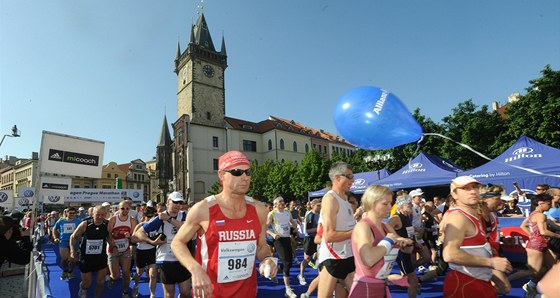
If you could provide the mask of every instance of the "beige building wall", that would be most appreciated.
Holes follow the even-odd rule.
[[[19,197],[19,188],[35,187],[35,180],[37,177],[38,164],[38,160],[28,160],[26,161],[19,161],[14,168],[14,177],[15,175],[14,183],[15,187],[14,188],[15,192],[14,195]]]

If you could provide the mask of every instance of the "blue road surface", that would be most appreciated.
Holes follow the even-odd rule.
[[[80,279],[80,274],[77,265],[74,272],[75,278],[69,281],[68,280],[62,281],[59,279],[62,271],[58,264],[60,259],[57,245],[47,244],[43,247],[48,274],[51,293],[54,298],[63,297],[68,297],[77,298]],[[269,280],[259,276],[258,281],[258,297],[275,298],[283,298],[285,290],[282,279],[282,274],[279,273],[278,278],[280,283],[276,284]],[[442,297],[443,276],[439,276],[436,281],[430,282],[426,282],[422,285],[421,294],[417,297]],[[301,286],[298,281],[297,276],[299,272],[299,265],[292,267],[290,272],[292,288],[298,297],[307,290],[307,286]],[[113,289],[109,289],[105,286],[103,297],[121,297],[122,291],[121,280],[117,280]],[[499,296],[502,297],[524,297],[525,292],[521,288],[526,279],[514,282],[512,291],[507,295]],[[148,279],[144,275],[141,279],[139,290],[139,297],[149,297]],[[402,298],[407,297],[407,289],[392,285],[390,290],[393,297]],[[317,274],[317,271],[309,267],[305,269],[305,275],[308,285]],[[157,285],[156,297],[163,297],[162,285]],[[95,278],[93,278],[93,286],[89,289],[87,297],[93,297],[93,292],[95,285]],[[297,254],[300,261],[302,258],[303,251],[298,249]],[[176,295],[180,292],[176,288]],[[316,293],[311,296],[316,298]]]

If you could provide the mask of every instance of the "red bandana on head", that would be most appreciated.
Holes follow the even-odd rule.
[[[242,153],[238,151],[229,151],[222,155],[219,159],[219,171],[222,171],[232,169],[238,166],[243,165],[250,166],[250,163],[246,156]]]

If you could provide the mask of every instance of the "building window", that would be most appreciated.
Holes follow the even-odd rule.
[[[211,120],[211,113],[209,112],[207,112],[206,115],[207,120]]]
[[[268,141],[268,150],[272,150],[272,142],[270,138]]]
[[[280,139],[280,149],[283,150],[284,150],[284,140],[282,139]]]
[[[219,140],[217,136],[213,136],[212,139],[212,144],[213,148],[217,149],[218,147],[219,149]]]
[[[111,174],[109,172],[107,175],[107,178],[111,178]]]
[[[257,152],[257,145],[255,141],[247,140],[243,140],[243,149],[244,151]]]
[[[218,171],[219,167],[218,159],[213,159],[213,169],[214,171]]]
[[[102,188],[105,189],[109,189],[114,188],[110,185],[102,185]]]
[[[295,140],[293,143],[293,151],[296,152],[297,152],[297,144]]]
[[[309,145],[307,144],[305,144],[305,153],[308,153],[309,151]]]

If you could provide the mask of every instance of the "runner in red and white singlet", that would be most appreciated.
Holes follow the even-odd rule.
[[[255,262],[257,258],[261,261],[259,272],[269,278],[275,277],[277,269],[265,237],[268,210],[265,205],[245,195],[249,189],[251,177],[250,163],[244,154],[238,151],[229,151],[219,158],[218,176],[223,187],[220,193],[200,201],[190,209],[186,220],[177,233],[171,244],[171,248],[177,258],[192,274],[192,287],[193,297],[257,297],[257,279],[255,271]],[[196,261],[189,250],[187,244],[193,237],[197,232],[199,236],[196,249]]]

